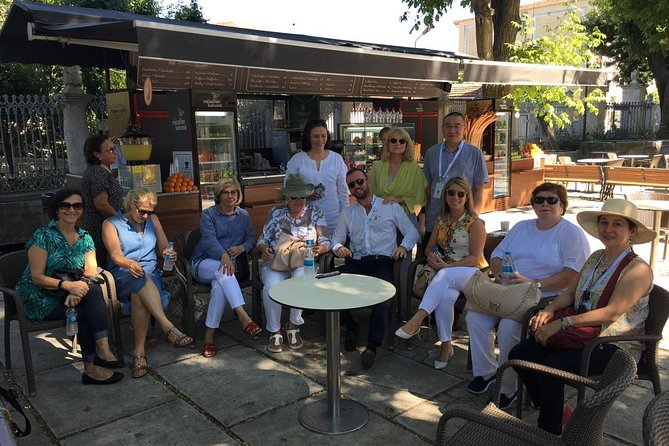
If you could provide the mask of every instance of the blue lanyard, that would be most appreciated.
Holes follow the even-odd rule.
[[[453,158],[446,169],[446,170],[442,175],[442,159],[445,148],[445,141],[442,141],[441,147],[439,153],[439,161],[438,166],[439,178],[440,180],[448,175],[449,172],[452,167],[462,151],[462,148],[464,144],[464,140],[460,142]]]
[[[616,258],[616,259],[599,277],[596,283],[591,287],[590,285],[594,278],[594,274],[597,268],[601,264],[603,257],[604,259],[604,254],[601,255],[597,263],[591,272],[590,276],[585,284],[583,285],[582,290],[583,292],[594,289],[601,285],[604,278],[610,270],[615,269],[622,260],[631,250],[628,248]]]

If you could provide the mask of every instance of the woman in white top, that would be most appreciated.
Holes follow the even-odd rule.
[[[325,215],[329,236],[333,233],[337,221],[342,210],[348,203],[348,189],[345,181],[347,169],[342,157],[329,149],[331,139],[325,121],[320,119],[311,121],[306,125],[302,135],[302,151],[294,155],[287,164],[286,177],[291,174],[299,174],[306,183],[314,184],[314,191],[308,198],[308,203],[317,206]]]

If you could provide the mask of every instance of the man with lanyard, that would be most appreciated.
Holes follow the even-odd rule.
[[[451,178],[459,176],[465,179],[470,185],[472,189],[474,210],[479,214],[482,204],[482,195],[483,183],[489,183],[489,179],[482,150],[465,142],[463,138],[466,127],[465,116],[458,112],[451,112],[445,116],[442,124],[443,142],[432,146],[427,152],[424,159],[424,173],[427,180],[427,210],[425,218],[425,232],[422,245],[426,244],[429,239],[441,206],[441,198],[446,182]]]
[[[347,263],[337,269],[342,272],[372,276],[392,283],[395,258],[405,258],[419,240],[418,232],[405,213],[402,207],[396,203],[383,204],[383,199],[370,194],[367,174],[359,168],[352,168],[347,172],[346,181],[350,192],[356,198],[356,202],[346,207],[342,212],[337,223],[332,240],[333,252],[339,257],[347,258]],[[375,361],[376,348],[382,344],[388,313],[391,305],[390,300],[373,306],[370,319],[367,347],[361,354],[363,369],[371,367]],[[353,351],[357,346],[359,327],[349,311],[342,311],[341,318],[347,329],[345,347],[346,351]],[[397,230],[402,233],[402,244],[397,246]],[[344,246],[347,236],[350,242],[348,247]]]

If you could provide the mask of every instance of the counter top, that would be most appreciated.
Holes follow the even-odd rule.
[[[240,173],[242,185],[246,185],[265,184],[270,183],[283,182],[286,175],[282,173],[264,172],[250,172],[246,173]]]

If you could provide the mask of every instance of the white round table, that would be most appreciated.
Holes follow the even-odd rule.
[[[652,240],[651,245],[649,264],[651,269],[655,270],[659,237],[662,213],[665,212],[669,212],[669,200],[651,200],[634,200],[633,202],[638,209],[653,211],[654,215],[653,225],[652,229],[656,232],[657,236]]]
[[[270,288],[269,295],[274,301],[291,307],[326,311],[327,389],[327,399],[317,401],[304,407],[300,413],[299,420],[304,427],[315,432],[326,434],[342,434],[354,431],[364,426],[368,420],[367,408],[354,401],[341,399],[340,374],[340,328],[339,311],[366,307],[381,303],[391,298],[396,292],[395,286],[386,281],[372,277],[354,274],[342,274],[337,276],[322,279],[306,280],[302,278],[293,278],[279,282]]]
[[[648,155],[636,154],[632,154],[628,155],[619,155],[619,158],[628,159],[630,160],[630,163],[631,167],[634,167],[637,160],[644,160],[649,158],[649,156]]]

